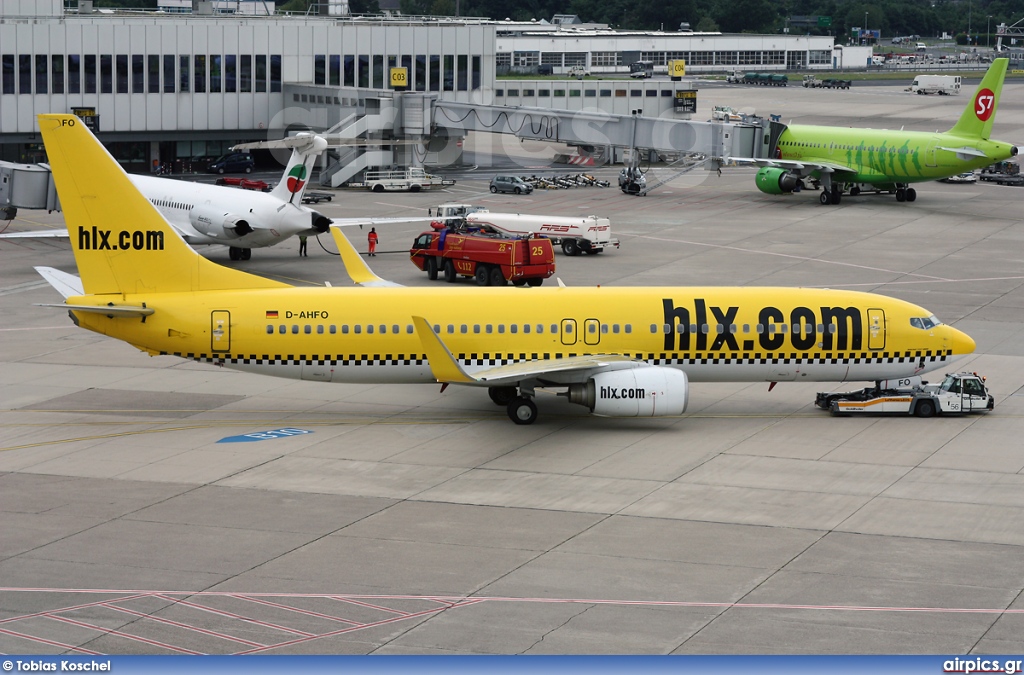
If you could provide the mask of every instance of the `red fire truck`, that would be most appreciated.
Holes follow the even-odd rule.
[[[441,273],[447,282],[455,282],[459,276],[474,277],[479,285],[506,285],[509,281],[518,286],[527,285],[538,286],[555,272],[553,248],[549,239],[534,237],[508,238],[490,234],[455,232],[444,228],[422,233],[416,238],[410,252],[411,261],[421,270],[426,271],[430,280],[436,280]]]

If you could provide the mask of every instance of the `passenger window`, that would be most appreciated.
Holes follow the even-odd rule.
[[[745,334],[749,334],[750,332],[750,325],[748,324],[743,324],[743,333]]]
[[[336,334],[336,327],[335,325],[331,325],[329,329],[329,333],[333,335],[334,334]]]
[[[612,329],[613,334],[618,334],[620,331],[620,325],[618,324],[613,324]]]
[[[474,324],[473,329],[474,334],[478,334],[481,332],[481,328],[479,324]]]
[[[448,326],[447,324],[447,333],[450,334],[454,334],[455,330],[455,328],[453,324],[449,324]]]
[[[299,332],[299,326],[297,325],[293,325],[292,327],[292,331],[290,331],[294,334],[298,334]]]
[[[531,331],[531,325],[529,324],[524,324],[523,329],[523,333],[528,335]]]
[[[361,325],[357,324],[353,326],[353,330],[354,334],[361,334]]]
[[[709,333],[709,325],[707,324],[702,324],[701,327],[701,331],[704,335]]]
[[[515,334],[518,332],[518,325],[516,324],[511,324],[509,327],[510,333]]]
[[[505,330],[505,328],[504,324],[498,324],[497,327],[497,332],[500,334],[504,334]]]
[[[606,335],[609,331],[609,326],[606,324],[601,324],[601,333]]]
[[[272,334],[274,333],[274,329],[273,325],[267,325],[267,334]]]
[[[658,330],[658,328],[657,324],[651,324],[650,327],[650,332],[653,334],[657,334]]]
[[[322,325],[318,325],[317,328],[317,333],[319,334],[323,334],[324,332],[324,326]]]
[[[380,325],[379,328],[379,334],[385,334],[387,333],[387,329],[386,325]]]
[[[374,332],[374,327],[372,324],[368,324],[366,328],[367,330],[366,329],[367,334],[373,334]]]
[[[392,326],[392,333],[395,334],[399,334],[400,332],[400,328],[398,324]]]
[[[413,334],[414,332],[414,325],[410,324],[406,326],[406,333],[409,334]]]
[[[282,334],[286,334],[288,328],[284,325],[280,325],[279,328],[279,333]]]
[[[782,334],[786,334],[787,332],[787,324],[780,324],[778,328],[779,328],[779,330]]]
[[[632,328],[631,324],[626,324],[624,328],[625,333],[627,334],[631,334],[632,330]]]
[[[485,333],[490,335],[493,331],[493,327],[491,324],[487,324],[486,326],[485,324]]]
[[[685,324],[678,324],[676,327],[676,332],[680,334],[686,333],[687,331],[688,326]]]
[[[304,333],[307,334],[311,334],[312,332],[312,327],[309,325],[305,325],[304,328]]]
[[[551,324],[551,328],[550,332],[553,334],[557,334],[558,332],[558,328],[557,324]]]
[[[462,324],[461,326],[460,324],[460,331],[463,335],[464,334],[468,333],[468,327],[466,324]]]
[[[536,333],[539,334],[543,334],[544,332],[544,328],[543,324],[537,324],[536,329]]]

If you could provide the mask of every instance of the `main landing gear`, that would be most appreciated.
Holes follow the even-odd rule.
[[[823,187],[819,198],[822,205],[837,205],[841,202],[842,190],[841,186],[837,184],[832,184],[831,187]]]
[[[522,388],[518,392],[516,387],[512,386],[499,387],[489,387],[488,392],[491,399],[497,406],[505,406],[509,417],[516,425],[529,425],[536,421],[538,414],[537,406],[532,401],[533,393],[532,389]]]
[[[249,260],[251,257],[251,249],[247,248],[229,247],[229,258],[233,261],[240,261]]]
[[[895,193],[897,202],[912,202],[916,201],[916,189],[904,186],[897,186]]]

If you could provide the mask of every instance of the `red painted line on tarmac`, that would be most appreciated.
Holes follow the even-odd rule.
[[[0,628],[0,633],[24,639],[30,641],[71,650],[91,655],[100,655],[100,653],[83,648],[29,635],[18,632]]]
[[[201,605],[184,600],[175,600],[161,594],[156,596],[186,606],[218,615],[243,621],[266,627],[288,633],[304,636],[315,637],[313,634],[267,622],[262,621],[241,615]],[[230,598],[235,594],[223,594]]]
[[[240,595],[234,595],[235,598],[260,604],[278,608],[306,615],[349,624],[356,626],[366,625],[353,620],[294,607],[257,598]]]
[[[47,614],[46,617],[57,621],[70,624],[89,629],[108,635],[113,635],[127,639],[185,654],[197,655],[201,653],[158,641],[145,638],[120,631],[99,626],[61,616]]]
[[[103,606],[113,610],[125,613],[149,620],[178,627],[185,630],[197,632],[222,639],[248,645],[254,647],[259,647],[266,646],[261,643],[254,642],[233,636],[171,620],[153,615],[105,603]]]
[[[0,619],[0,624],[28,619],[51,614],[60,613],[102,605],[108,602],[123,602],[144,597],[149,597],[150,593],[144,592],[140,594],[131,595],[113,600],[104,600],[61,608],[12,617],[5,619]],[[46,592],[66,592],[62,590],[54,591],[50,591],[46,589],[30,589]],[[122,592],[116,591],[106,591],[107,594],[116,594]],[[9,590],[13,589],[0,589],[0,591]]]
[[[410,613],[399,610],[385,607],[368,603],[355,600],[350,597],[340,596],[330,596],[330,598],[342,602],[394,614],[406,616]]]

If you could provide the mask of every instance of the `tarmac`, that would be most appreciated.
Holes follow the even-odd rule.
[[[616,168],[596,171],[614,186],[491,196],[482,166],[452,174],[459,182],[446,193],[344,193],[317,208],[329,216],[409,215],[450,200],[527,213],[608,215],[622,248],[595,256],[557,257],[557,276],[568,285],[784,285],[858,289],[899,297],[921,305],[976,338],[977,353],[956,365],[987,375],[996,410],[966,417],[832,417],[812,406],[815,391],[863,386],[783,383],[694,384],[685,416],[642,420],[597,418],[553,395],[540,394],[538,423],[518,428],[481,391],[453,386],[327,385],[243,374],[168,357],[150,358],[129,345],[75,328],[62,310],[33,306],[61,299],[32,269],[39,264],[76,271],[66,240],[0,240],[0,521],[0,653],[685,654],[1023,653],[1024,641],[1024,229],[1019,188],[986,184],[922,184],[916,203],[897,203],[891,195],[866,195],[821,207],[814,192],[778,197],[757,192],[750,168],[690,174],[641,199],[614,189]],[[892,85],[837,91],[713,86],[700,99],[703,116],[713,103],[781,114],[784,121],[929,130],[949,128],[972,97],[912,97]],[[216,262],[299,284],[349,284],[329,236],[300,259],[297,239],[231,263],[220,246],[202,251]],[[381,252],[370,264],[383,277],[408,285],[434,285],[408,261],[407,249],[421,225],[379,227]],[[476,159],[505,148],[524,174],[552,172],[541,145],[482,135],[466,142]],[[993,137],[1024,144],[1024,83],[1006,84]],[[61,225],[61,214],[21,211],[9,231]],[[259,442],[219,443],[224,438],[282,429],[294,430]],[[366,230],[348,232],[364,248]]]

